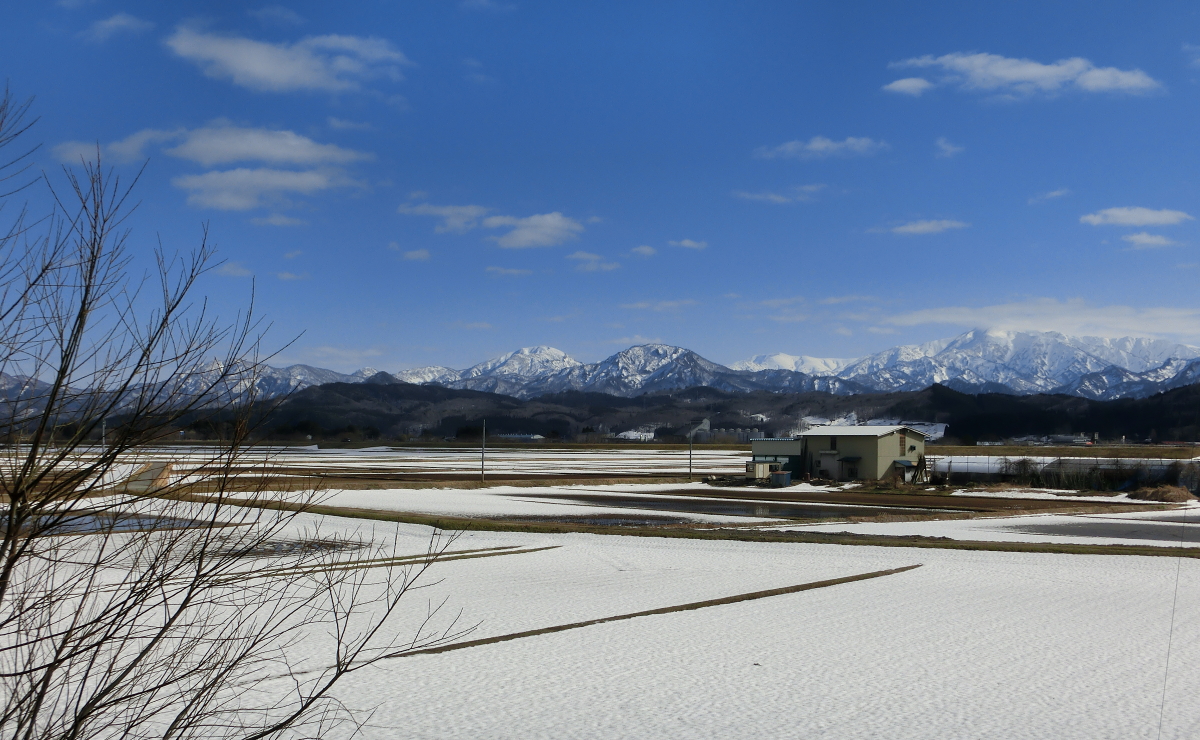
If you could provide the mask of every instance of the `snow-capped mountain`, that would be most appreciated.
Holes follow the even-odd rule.
[[[546,346],[524,348],[478,364],[460,373],[461,379],[507,375],[529,378],[541,377],[566,369],[582,365],[582,363],[572,358],[560,350]]]
[[[1140,397],[1200,381],[1200,348],[1155,339],[1075,337],[1053,332],[972,331],[950,338],[917,345],[898,346],[864,358],[850,360],[782,354],[760,355],[727,368],[686,349],[658,343],[631,347],[597,363],[581,363],[560,350],[544,346],[524,348],[461,370],[437,366],[393,372],[396,381],[493,392],[525,398],[568,391],[582,391],[627,396],[704,386],[732,392],[763,390],[782,392],[822,391],[842,395],[861,393],[921,390],[937,382],[964,392],[1032,393],[1057,392],[1097,399]],[[370,367],[349,375],[302,365],[269,371],[258,383],[259,394],[269,396],[327,382],[362,382],[376,374]]]
[[[1067,388],[1088,374],[1105,372],[1110,368],[1134,374],[1162,369],[1169,360],[1188,360],[1200,357],[1200,348],[1159,340],[1140,338],[1113,339],[1094,337],[1074,337],[1055,332],[1026,332],[974,330],[953,338],[933,341],[924,344],[899,346],[855,361],[817,360],[808,364],[810,374],[835,376],[878,392],[919,390],[935,383],[942,383],[961,390],[1037,393]],[[736,365],[748,368],[772,362],[785,364],[792,355],[761,355]],[[822,372],[818,369],[821,361],[833,366],[843,363],[839,369]],[[1098,393],[1108,384],[1094,378]],[[1163,382],[1157,376],[1142,381]]]
[[[784,369],[819,376],[835,375],[850,364],[856,359],[829,358],[820,358],[805,356],[797,356],[779,353],[756,356],[748,360],[736,362],[730,365],[730,369],[752,371]]]
[[[461,371],[442,366],[428,366],[413,369],[396,371],[393,375],[398,381],[416,384],[424,384],[431,383],[444,385],[449,382],[458,380],[461,375]]]

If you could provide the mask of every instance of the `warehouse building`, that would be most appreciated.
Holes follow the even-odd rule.
[[[925,434],[906,426],[829,426],[815,427],[792,438],[752,440],[753,462],[778,462],[795,477],[805,476],[843,481],[895,478],[907,482],[919,482],[927,479],[925,460]]]

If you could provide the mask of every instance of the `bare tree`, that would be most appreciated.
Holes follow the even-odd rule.
[[[127,246],[130,187],[102,166],[99,149],[95,159],[65,173],[66,187],[56,189],[43,177],[55,204],[51,215],[32,222],[25,209],[11,216],[0,240],[0,607],[0,738],[259,738],[353,733],[360,721],[332,692],[339,679],[391,653],[428,647],[458,637],[453,620],[435,630],[432,607],[400,643],[389,620],[451,539],[438,536],[410,556],[396,554],[395,544],[325,531],[307,509],[316,493],[272,491],[271,456],[250,445],[263,327],[249,309],[225,324],[203,301],[192,302],[198,280],[215,264],[206,233],[195,251],[182,257],[157,249],[147,278],[131,280],[134,256]],[[152,448],[177,432],[183,422],[216,419],[228,433],[219,445],[163,457]],[[16,104],[7,91],[0,103],[0,152],[24,133],[28,103]],[[0,185],[26,172],[22,154],[0,168]]]

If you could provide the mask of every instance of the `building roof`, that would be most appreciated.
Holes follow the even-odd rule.
[[[802,437],[819,436],[865,436],[882,437],[897,431],[904,430],[909,433],[920,435],[923,439],[927,434],[903,425],[878,426],[870,425],[846,426],[837,426],[829,425],[814,427],[798,435]]]

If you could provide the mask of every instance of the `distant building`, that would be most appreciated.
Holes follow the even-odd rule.
[[[616,439],[627,441],[650,442],[654,440],[656,434],[652,431],[649,432],[643,431],[630,430],[616,434]]]
[[[494,439],[505,441],[518,442],[539,442],[545,439],[544,435],[534,434],[507,433],[503,434],[489,435]]]
[[[924,452],[926,434],[906,426],[830,426],[813,428],[793,438],[752,440],[753,460],[757,462],[779,462],[796,476],[806,475],[842,481],[894,478],[908,482],[923,480],[926,475]]]

